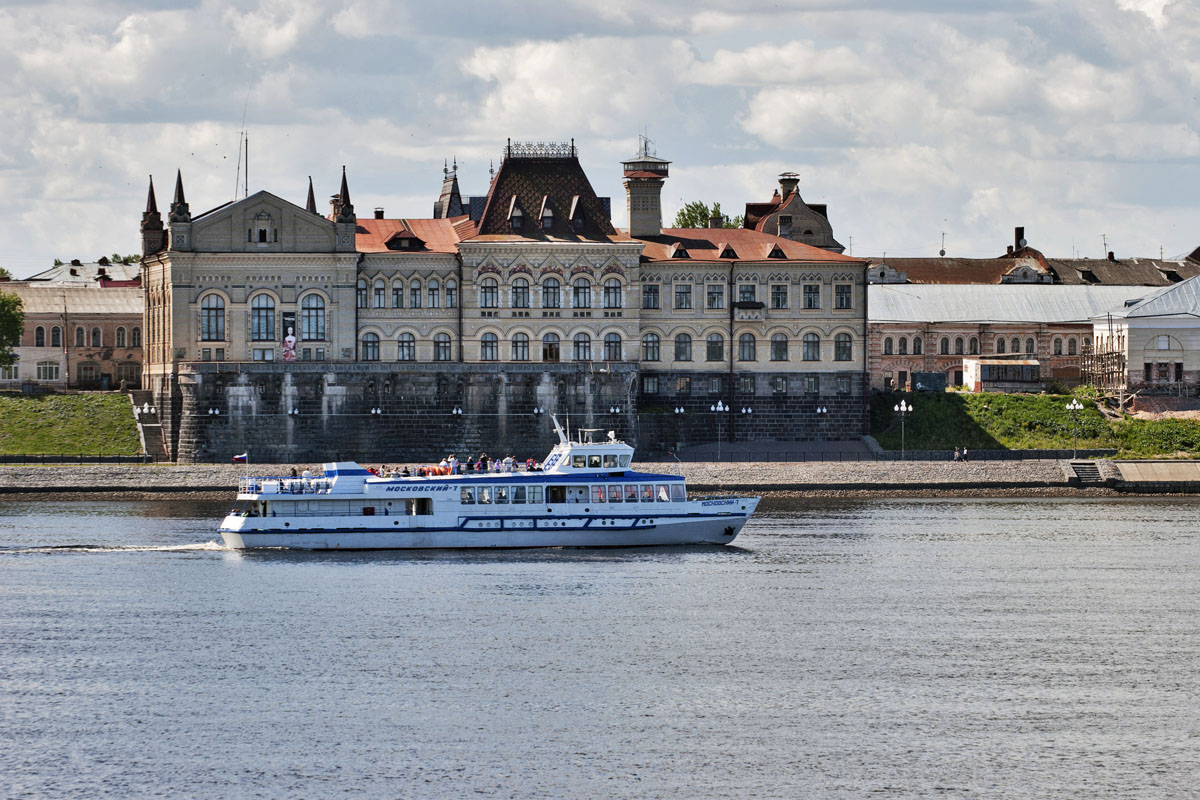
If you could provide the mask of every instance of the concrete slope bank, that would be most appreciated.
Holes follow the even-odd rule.
[[[685,475],[696,491],[783,492],[808,493],[954,491],[967,492],[1033,490],[1079,491],[1071,486],[1065,461],[1028,461],[1020,462],[818,462],[792,463],[639,463],[639,470]],[[201,492],[230,496],[245,470],[239,465],[145,466],[101,465],[72,465],[64,466],[0,466],[0,495],[87,493],[130,493],[152,495]],[[252,475],[276,475],[289,473],[293,465],[251,465]],[[320,470],[318,465],[295,465],[300,469]]]

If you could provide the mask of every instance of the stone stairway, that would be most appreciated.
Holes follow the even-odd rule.
[[[161,422],[157,413],[142,413],[141,409],[146,406],[154,407],[154,401],[153,392],[146,390],[138,390],[130,393],[135,417],[146,454],[157,460],[166,458],[167,454]]]
[[[1094,461],[1072,461],[1070,464],[1071,469],[1080,483],[1086,485],[1095,485],[1105,483],[1104,479],[1101,475],[1097,465]]]

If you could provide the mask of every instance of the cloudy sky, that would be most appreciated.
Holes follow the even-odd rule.
[[[644,130],[673,167],[663,195],[668,218],[687,200],[719,201],[728,213],[769,197],[782,170],[799,172],[804,199],[828,205],[835,236],[859,255],[932,256],[944,240],[949,256],[1002,254],[1016,225],[1025,225],[1029,242],[1050,255],[1102,257],[1104,236],[1118,255],[1173,256],[1200,246],[1200,5],[1192,0],[907,0],[721,0],[404,1],[374,0],[216,0],[191,3],[72,0],[42,4],[8,0],[0,10],[0,124],[0,264],[21,277],[62,259],[135,251],[148,174],[156,176],[160,204],[169,201],[175,169],[181,167],[193,213],[233,199],[243,112],[250,139],[250,185],[302,203],[310,174],[320,198],[332,194],[344,163],[359,214],[381,205],[389,216],[427,216],[440,186],[443,159],[457,156],[464,193],[485,193],[490,160],[499,158],[505,140],[575,140],[597,193],[612,195],[616,225],[625,224],[619,166]]]

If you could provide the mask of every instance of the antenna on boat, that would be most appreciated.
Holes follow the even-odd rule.
[[[551,414],[551,417],[554,428],[559,437],[559,444],[568,444],[568,437],[566,436],[562,427],[558,421],[556,415]]]

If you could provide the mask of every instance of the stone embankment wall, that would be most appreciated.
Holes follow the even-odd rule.
[[[765,492],[820,495],[933,493],[984,494],[1008,493],[1031,494],[1106,490],[1071,488],[1065,462],[1049,461],[1013,462],[923,463],[845,462],[771,463],[638,463],[641,471],[686,475],[694,491]],[[138,466],[103,465],[0,467],[0,495],[12,499],[27,494],[121,494],[155,496],[197,492],[230,498],[246,468],[240,465]],[[287,475],[292,468],[320,471],[320,464],[299,463],[278,465],[252,464],[248,472],[254,475]]]

